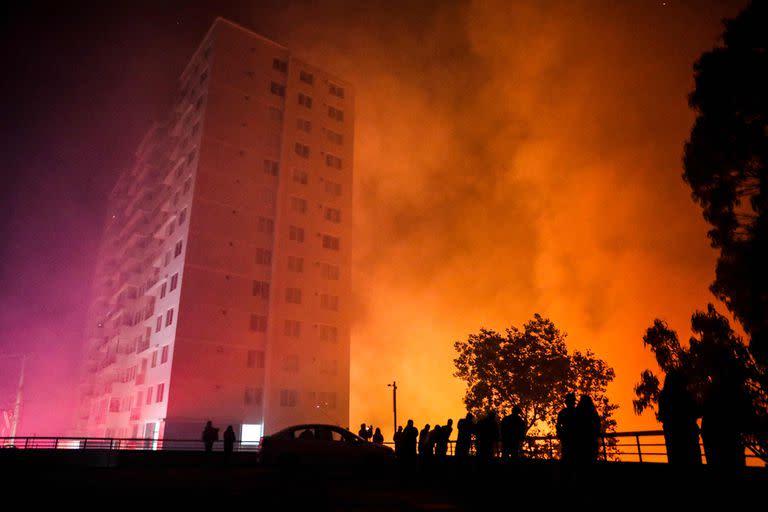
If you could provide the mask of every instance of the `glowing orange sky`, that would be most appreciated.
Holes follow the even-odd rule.
[[[539,311],[568,333],[570,348],[592,349],[617,370],[609,395],[621,406],[617,414],[620,430],[658,427],[650,414],[637,418],[632,411],[633,385],[653,357],[642,348],[642,333],[656,315],[665,318],[686,337],[691,312],[706,305],[716,257],[705,236],[707,228],[680,177],[682,146],[694,118],[685,101],[692,84],[692,62],[713,45],[721,31],[720,18],[735,14],[736,8],[713,10],[705,6],[605,3],[483,2],[418,11],[416,26],[404,26],[396,14],[376,18],[376,31],[364,16],[338,27],[330,16],[296,28],[286,44],[352,81],[357,88],[354,286],[358,321],[353,327],[351,424],[372,423],[392,430],[391,392],[385,383],[398,380],[398,422],[437,423],[463,415],[463,382],[453,377],[454,341],[484,326],[498,329],[523,323]]]

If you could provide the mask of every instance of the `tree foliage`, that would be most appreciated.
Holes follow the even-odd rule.
[[[674,369],[686,375],[690,390],[699,404],[703,404],[711,383],[726,374],[737,377],[742,384],[744,392],[752,404],[752,431],[747,433],[749,446],[757,453],[765,455],[768,448],[768,440],[760,432],[768,419],[768,404],[762,380],[765,371],[748,350],[743,341],[732,329],[727,318],[717,312],[713,304],[708,304],[707,311],[695,311],[691,318],[691,329],[693,333],[687,347],[682,346],[675,331],[660,319],[656,319],[643,336],[644,345],[650,347],[661,371],[665,374]],[[660,382],[650,369],[641,372],[640,381],[635,387],[636,399],[632,402],[637,415],[648,409],[657,411]]]
[[[725,22],[722,46],[702,55],[695,65],[695,88],[689,97],[689,103],[698,115],[685,149],[683,178],[691,188],[693,198],[702,206],[704,218],[713,226],[708,234],[713,247],[719,249],[715,280],[710,290],[722,300],[751,337],[750,348],[759,362],[768,365],[768,225],[768,2],[754,1],[734,19]]]
[[[565,395],[570,392],[588,395],[592,398],[602,419],[603,432],[614,431],[616,423],[612,415],[617,406],[611,403],[606,395],[606,387],[614,378],[614,370],[590,351],[568,353],[565,334],[558,330],[552,321],[537,314],[525,324],[521,330],[513,326],[501,333],[483,328],[476,334],[470,334],[466,341],[454,342],[459,356],[454,360],[456,368],[455,376],[465,380],[468,387],[463,401],[470,412],[480,416],[492,410],[504,416],[516,405],[521,408],[528,428],[534,434],[549,434],[553,432],[557,413],[564,405]]]

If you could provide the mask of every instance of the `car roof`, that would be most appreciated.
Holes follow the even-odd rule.
[[[301,429],[318,428],[318,427],[331,429],[341,431],[354,437],[360,437],[343,427],[337,425],[327,424],[300,424],[287,427],[276,432],[273,435],[281,434],[282,433]]]

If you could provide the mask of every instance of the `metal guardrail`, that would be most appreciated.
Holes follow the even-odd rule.
[[[0,437],[0,447],[22,449],[88,450],[203,451],[204,447],[202,440],[182,439],[108,438],[78,437]],[[663,430],[651,431],[621,432],[602,434],[600,441],[600,459],[605,460],[614,460],[626,462],[648,462],[667,463],[667,456]],[[559,440],[554,436],[529,436],[523,442],[523,457],[555,460],[559,458]],[[236,441],[232,451],[241,452],[255,452],[259,450],[259,443],[252,441]],[[765,464],[759,456],[747,448],[746,453],[747,464],[753,466],[764,466]],[[224,450],[223,440],[214,443],[213,450],[219,452]],[[456,441],[448,441],[448,455],[453,455]],[[705,450],[701,444],[702,462],[706,463]],[[393,446],[393,442],[385,442],[384,445]],[[497,449],[496,456],[501,456],[501,450]]]

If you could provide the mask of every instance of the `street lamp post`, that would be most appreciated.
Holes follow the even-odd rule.
[[[393,381],[393,383],[386,385],[393,388],[393,409],[394,425],[393,434],[397,432],[397,413],[396,396],[397,388],[396,381]]]

